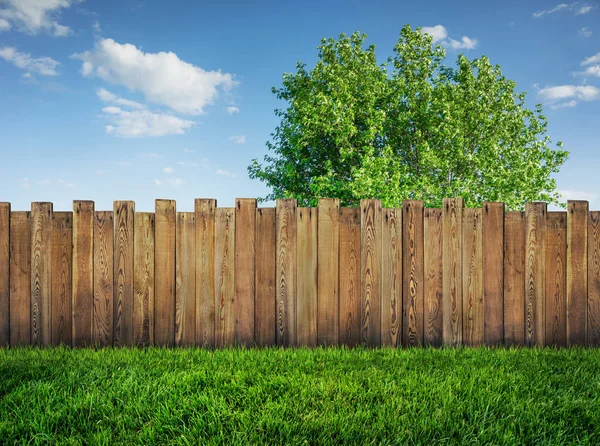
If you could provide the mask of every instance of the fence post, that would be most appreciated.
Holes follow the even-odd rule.
[[[567,322],[567,345],[585,345],[587,334],[587,295],[588,291],[587,276],[587,256],[588,202],[569,200],[567,207]]]
[[[453,346],[461,345],[463,340],[462,303],[463,299],[462,280],[462,245],[464,200],[460,198],[444,198],[442,211],[443,227],[443,293],[442,297],[443,305],[443,344]]]

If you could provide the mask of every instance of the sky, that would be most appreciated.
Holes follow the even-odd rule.
[[[359,31],[368,35],[366,44],[375,44],[380,63],[390,56],[404,24],[420,27],[447,49],[447,62],[453,65],[461,52],[471,59],[486,54],[493,64],[499,64],[505,76],[517,82],[517,91],[526,91],[529,108],[540,102],[549,121],[548,134],[554,142],[562,141],[571,155],[555,178],[563,198],[589,200],[591,209],[600,210],[600,0],[567,3],[545,0],[512,1],[343,1],[119,0],[0,0],[0,201],[11,201],[13,210],[28,210],[32,201],[53,201],[55,210],[72,210],[72,200],[94,200],[97,210],[111,210],[113,200],[135,200],[137,211],[153,211],[155,198],[177,199],[177,210],[193,211],[194,198],[216,198],[219,206],[233,206],[237,197],[260,197],[269,192],[264,183],[248,178],[247,167],[254,158],[261,160],[267,153],[266,143],[279,122],[273,110],[287,106],[273,95],[270,88],[281,86],[283,72],[294,72],[298,60],[312,68],[317,60],[319,40]]]

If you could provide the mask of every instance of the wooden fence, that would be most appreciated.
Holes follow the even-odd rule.
[[[232,345],[260,346],[335,345],[397,346],[442,345],[600,345],[600,212],[589,212],[586,201],[569,201],[567,212],[547,212],[546,203],[528,203],[525,212],[505,212],[503,203],[485,203],[482,209],[465,208],[461,198],[444,199],[443,209],[424,209],[422,201],[404,201],[402,209],[383,209],[379,200],[362,200],[360,208],[340,208],[338,199],[321,199],[317,208],[297,207],[295,199],[278,200],[276,208],[257,208],[255,199],[237,199],[235,208],[217,208],[215,199],[196,199],[194,212],[177,212],[174,200],[156,200],[155,213],[136,212],[132,201],[115,201],[113,211],[95,211],[92,201],[74,201],[73,212],[53,212],[52,203],[34,202],[30,211],[11,211],[9,203],[0,203],[0,345],[145,345],[222,347]]]

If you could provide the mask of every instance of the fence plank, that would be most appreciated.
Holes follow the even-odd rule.
[[[100,346],[112,345],[113,327],[113,216],[113,211],[95,211],[93,238],[93,304],[92,335],[93,343]]]
[[[318,269],[317,278],[318,284],[317,303],[317,336],[319,345],[337,345],[339,337],[339,211],[339,199],[319,199],[318,206],[318,255],[317,259]]]
[[[148,346],[154,343],[154,303],[155,295],[154,291],[155,281],[155,214],[148,212],[136,212],[134,216],[134,229],[133,233],[134,245],[134,292],[132,316],[133,327],[132,329],[133,343],[138,346]]]
[[[73,208],[73,319],[72,323],[73,339],[73,346],[86,346],[91,345],[93,341],[92,332],[94,281],[93,245],[94,241],[94,201],[73,201]]]
[[[588,327],[587,340],[589,346],[600,346],[600,211],[589,212],[588,229]]]
[[[52,219],[52,274],[51,335],[51,342],[55,345],[61,344],[72,345],[72,274],[73,266],[72,262],[73,246],[73,212],[54,212]]]
[[[443,339],[443,311],[442,307],[443,279],[442,271],[443,263],[442,249],[443,245],[443,237],[442,209],[424,209],[424,344],[432,346],[441,346]]]
[[[233,345],[235,340],[235,278],[234,274],[235,250],[235,208],[216,208],[215,213],[215,293],[216,300],[215,304],[216,312],[215,320],[216,342],[216,347],[225,347]]]
[[[463,235],[463,264],[462,268],[463,274],[463,344],[470,346],[479,346],[483,344],[484,338],[484,316],[483,293],[483,264],[482,217],[482,209],[466,208],[464,212]]]
[[[175,266],[176,271],[175,290],[175,344],[178,346],[193,346],[195,343],[196,304],[195,297],[196,286],[195,281],[195,216],[194,212],[176,212],[176,242],[175,253],[176,257]]]
[[[133,324],[134,248],[134,223],[135,203],[131,201],[114,201],[113,206],[114,234],[113,265],[114,269],[113,280],[113,302],[114,306],[113,313],[113,341],[115,346],[128,346],[133,344]]]
[[[424,217],[423,202],[415,200],[411,201],[406,200],[403,205],[404,212],[403,225],[403,334],[403,344],[407,346],[419,346],[423,344],[424,301],[424,238],[423,221]]]
[[[340,299],[339,330],[339,343],[352,347],[357,345],[360,341],[361,322],[360,318],[361,308],[361,278],[360,274],[361,262],[361,222],[360,208],[341,208],[340,212],[339,255]]]
[[[526,203],[526,253],[525,276],[526,283],[525,296],[525,344],[543,346],[545,334],[544,324],[545,320],[545,243],[546,203],[540,202]]]
[[[254,342],[255,300],[255,235],[256,213],[256,199],[237,199],[235,210],[235,275],[235,340],[238,345],[252,346]]]
[[[587,255],[588,201],[575,201],[569,200],[567,208],[567,341],[568,345],[586,345],[587,331],[587,301],[588,285],[587,281],[588,273]]]
[[[9,264],[10,226],[10,203],[0,202],[0,347],[5,347],[9,345],[10,341],[10,268]]]
[[[34,202],[31,206],[31,319],[31,344],[36,345],[49,345],[51,338],[50,310],[51,300],[51,243],[52,225],[51,221],[53,209],[52,203],[42,202]]]
[[[486,345],[499,345],[503,343],[504,323],[503,275],[504,259],[503,253],[504,249],[504,203],[491,202],[483,204],[482,228],[483,238],[483,272],[484,336]]]
[[[173,346],[175,338],[175,264],[176,258],[175,252],[176,246],[176,204],[174,200],[157,199],[155,203],[155,321],[155,344],[162,346]]]
[[[379,346],[381,342],[381,272],[382,208],[380,200],[367,199],[360,202],[361,212],[361,342],[368,346]]]
[[[462,333],[463,329],[462,310],[463,293],[462,286],[462,234],[464,203],[463,198],[443,198],[443,205],[443,294],[443,344],[456,346],[462,344]]]
[[[402,344],[402,209],[396,209],[384,208],[382,212],[382,253],[381,276],[381,345],[395,347]]]
[[[215,347],[215,287],[214,283],[215,273],[214,267],[215,255],[215,219],[216,199],[195,199],[196,238],[196,345],[210,347]]]
[[[276,302],[277,298],[276,291],[276,208],[258,208],[256,212],[256,252],[255,257],[256,271],[256,296],[255,319],[255,340],[258,346],[271,346],[276,344]]]
[[[566,340],[566,226],[567,212],[547,212],[546,241],[546,306],[545,335],[546,345],[566,346]]]
[[[507,346],[524,344],[525,322],[524,318],[525,310],[525,212],[510,211],[505,213],[504,233],[504,341]]]
[[[276,204],[276,251],[277,255],[276,272],[277,301],[276,338],[277,345],[284,346],[296,346],[296,263],[297,259],[296,226],[297,219],[296,215],[297,203],[296,199],[277,199]]]
[[[305,346],[315,346],[317,342],[317,230],[317,215],[318,209],[313,208],[299,207],[297,211],[297,254],[298,258],[297,267],[297,337],[298,345]]]
[[[25,346],[31,344],[31,237],[32,233],[31,224],[31,213],[27,211],[19,211],[10,213],[10,334],[10,346]]]

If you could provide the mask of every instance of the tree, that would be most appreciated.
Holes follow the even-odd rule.
[[[547,120],[539,103],[533,111],[525,107],[525,93],[515,93],[516,83],[503,77],[499,66],[493,66],[485,56],[471,60],[460,54],[455,68],[444,65],[446,54],[441,46],[433,46],[431,37],[407,25],[402,30],[393,55],[382,66],[377,63],[374,45],[363,48],[366,35],[356,32],[349,37],[343,34],[337,39],[322,39],[320,47],[318,64],[310,71],[299,61],[296,74],[283,73],[283,88],[273,88],[273,94],[288,103],[287,109],[274,111],[282,119],[266,145],[271,153],[265,156],[263,165],[254,159],[248,169],[250,177],[264,182],[273,189],[262,201],[293,196],[303,206],[315,206],[319,197],[338,197],[343,206],[357,206],[361,198],[379,198],[386,207],[399,207],[403,199],[423,199],[427,207],[440,207],[443,197],[463,197],[467,206],[480,206],[483,201],[503,201],[509,210],[521,209],[527,201],[544,201],[558,203],[559,196],[553,176],[568,157],[560,141],[554,150],[546,133]]]

